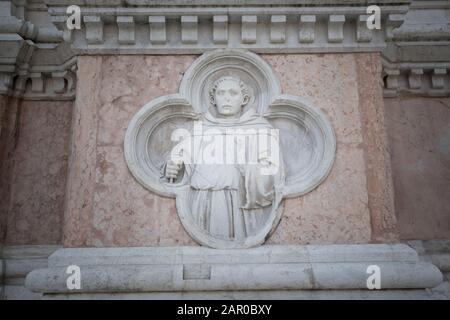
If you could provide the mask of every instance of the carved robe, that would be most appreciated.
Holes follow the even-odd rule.
[[[215,118],[207,112],[202,120],[202,134],[195,144],[191,136],[190,146],[196,160],[192,163],[185,163],[185,177],[190,187],[186,196],[191,206],[190,211],[196,224],[212,236],[227,240],[241,240],[256,233],[266,221],[272,210],[272,206],[278,206],[281,199],[281,187],[284,183],[284,171],[280,151],[276,170],[271,174],[262,174],[262,168],[267,168],[267,159],[256,146],[257,140],[249,136],[244,140],[230,140],[234,143],[226,142],[226,135],[232,130],[240,129],[241,133],[256,132],[266,134],[269,142],[272,127],[267,120],[257,115],[253,110],[249,110],[238,119],[221,119]],[[238,145],[246,140],[245,148],[246,158],[256,160],[252,164],[237,161]],[[213,148],[218,163],[212,164],[204,159],[199,163],[199,157],[210,154]],[[230,152],[235,156],[232,162],[220,162],[220,159],[226,159]],[[225,145],[222,156],[217,157],[217,152],[222,146],[223,141]],[[266,161],[262,162],[263,157]]]

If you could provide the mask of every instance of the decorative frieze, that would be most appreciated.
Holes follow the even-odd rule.
[[[450,69],[450,63],[436,63],[432,64],[422,63],[406,63],[394,64],[383,61],[384,97],[391,97],[404,95],[437,96],[441,97],[450,95],[450,78],[447,71]]]
[[[15,85],[15,79],[16,77],[28,74],[30,67],[31,58],[36,47],[34,43],[30,40],[23,40],[19,35],[6,34],[4,35],[0,34],[0,52],[2,53],[0,56],[0,94],[11,94],[14,85],[24,86],[26,84],[16,83]]]
[[[319,3],[312,5],[301,7],[296,4],[265,4],[248,6],[244,4],[228,6],[224,4],[209,6],[204,3],[194,6],[168,6],[156,7],[152,4],[136,2],[133,6],[108,4],[93,6],[88,5],[80,6],[83,17],[83,24],[80,30],[72,30],[72,37],[65,37],[72,42],[71,46],[75,53],[94,54],[200,54],[208,50],[224,47],[250,49],[257,53],[285,52],[289,53],[334,52],[357,52],[380,51],[386,46],[386,32],[392,36],[392,30],[401,23],[408,6],[403,3],[392,5],[387,2],[381,3],[381,29],[370,30],[367,26],[368,15],[366,1],[356,2],[351,6],[347,6],[337,0],[334,5],[323,6]],[[48,6],[52,20],[62,32],[66,27],[61,22],[68,17],[65,11],[66,6],[58,1],[50,1]],[[102,37],[107,33],[107,38]]]
[[[71,100],[75,98],[76,78],[76,58],[72,58],[61,66],[33,66],[27,71],[23,70],[20,72],[13,75],[12,76],[11,84],[6,93],[13,96],[29,100]]]
[[[351,7],[343,1],[313,2],[299,0],[294,3],[289,1],[273,2],[263,0],[252,2],[251,6],[226,0],[218,4],[211,1],[180,1],[159,3],[136,0],[118,1],[84,1],[81,5],[81,29],[68,30],[66,24],[68,18],[66,0],[49,0],[41,4],[34,2],[26,5],[16,1],[1,1],[0,6],[0,93],[20,95],[34,99],[55,94],[55,99],[73,97],[73,93],[60,93],[69,81],[64,77],[45,71],[33,71],[41,65],[52,70],[67,71],[70,75],[70,69],[59,70],[61,63],[78,54],[199,54],[217,48],[239,48],[248,49],[256,53],[304,53],[381,52],[384,59],[384,87],[386,95],[409,94],[449,95],[448,70],[450,47],[446,44],[450,38],[448,20],[441,11],[432,22],[428,21],[429,12],[449,8],[442,0],[419,5],[409,0],[377,2],[381,13],[381,29],[368,29],[367,1],[354,0]],[[40,11],[39,18],[46,9],[49,16],[43,23],[33,12]],[[53,57],[60,57],[57,63],[52,64]],[[49,19],[55,26],[47,25]]]

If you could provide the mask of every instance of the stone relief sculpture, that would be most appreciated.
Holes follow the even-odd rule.
[[[184,173],[187,177],[186,204],[195,223],[207,233],[213,237],[224,240],[241,241],[257,233],[267,220],[269,215],[279,208],[285,178],[279,155],[271,156],[270,152],[279,152],[277,134],[274,128],[252,108],[243,113],[242,109],[250,99],[246,85],[238,77],[224,76],[215,81],[210,91],[211,107],[201,119],[202,135],[189,135],[176,150],[164,168],[164,174],[167,179],[178,179],[181,166],[185,168]],[[184,155],[188,154],[193,157],[177,157],[180,153]],[[270,151],[270,142],[274,142]]]
[[[314,189],[325,179],[333,164],[336,145],[333,131],[328,121],[322,113],[304,98],[281,94],[280,85],[269,65],[258,56],[246,50],[215,50],[203,55],[194,62],[184,75],[180,87],[180,93],[157,98],[141,108],[129,124],[124,142],[125,158],[131,172],[138,181],[150,190],[164,196],[175,197],[179,217],[184,227],[191,237],[201,244],[215,248],[247,248],[262,244],[278,225],[283,211],[283,198],[300,196]]]

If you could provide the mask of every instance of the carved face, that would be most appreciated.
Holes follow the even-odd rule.
[[[218,114],[225,116],[231,116],[239,114],[244,103],[244,96],[238,82],[232,79],[227,79],[220,82],[217,86],[215,93],[215,101],[217,108]]]

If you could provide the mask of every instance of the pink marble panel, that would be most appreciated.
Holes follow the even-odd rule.
[[[194,244],[182,227],[176,214],[174,200],[155,195],[141,187],[131,176],[123,158],[123,139],[126,128],[133,114],[148,101],[162,95],[176,93],[183,73],[197,56],[82,56],[79,60],[77,96],[74,116],[73,141],[64,232],[66,246],[157,246]],[[387,196],[373,197],[368,190],[378,190],[377,174],[387,175],[382,166],[386,156],[373,159],[376,169],[375,178],[368,174],[368,159],[384,145],[366,132],[382,127],[371,127],[364,119],[380,108],[381,92],[375,66],[368,76],[362,71],[367,63],[374,66],[378,61],[378,56],[346,54],[302,55],[298,54],[282,55],[262,55],[273,68],[281,81],[284,93],[307,97],[328,116],[336,132],[337,142],[336,162],[327,180],[315,190],[303,197],[286,200],[284,217],[279,226],[267,243],[274,244],[339,243],[363,243],[372,241],[371,212],[386,199],[390,202],[389,187],[380,191],[387,192]],[[389,203],[386,216],[390,219],[391,208]],[[367,87],[361,87],[357,84],[365,80]],[[373,142],[377,145],[373,150],[367,146]],[[361,96],[370,101],[362,103]],[[365,116],[362,108],[369,108]],[[393,222],[388,220],[388,230]],[[381,199],[374,202],[370,199]]]
[[[395,205],[399,231],[401,239],[429,239],[450,238],[450,98],[433,98],[412,97],[408,98],[385,98],[385,109],[388,134],[392,152],[392,168],[395,190]]]
[[[286,206],[283,219],[278,228],[268,242],[272,244],[294,244],[357,243],[369,242],[371,238],[370,216],[368,202],[367,184],[365,168],[364,151],[359,104],[359,96],[357,82],[357,67],[354,54],[336,54],[312,55],[292,54],[290,55],[265,55],[264,58],[270,63],[280,79],[283,92],[308,98],[327,115],[335,131],[337,142],[337,151],[335,163],[329,176],[317,189],[302,197],[285,201]]]
[[[50,244],[61,244],[67,169],[67,164],[69,148],[72,102],[52,101],[18,101],[15,117],[10,113],[14,113],[14,104],[8,105],[10,115],[9,120],[9,126],[14,128],[14,134],[9,136],[10,141],[13,145],[8,161],[10,162],[11,178],[9,188],[10,195],[7,207],[7,225],[5,245]]]

